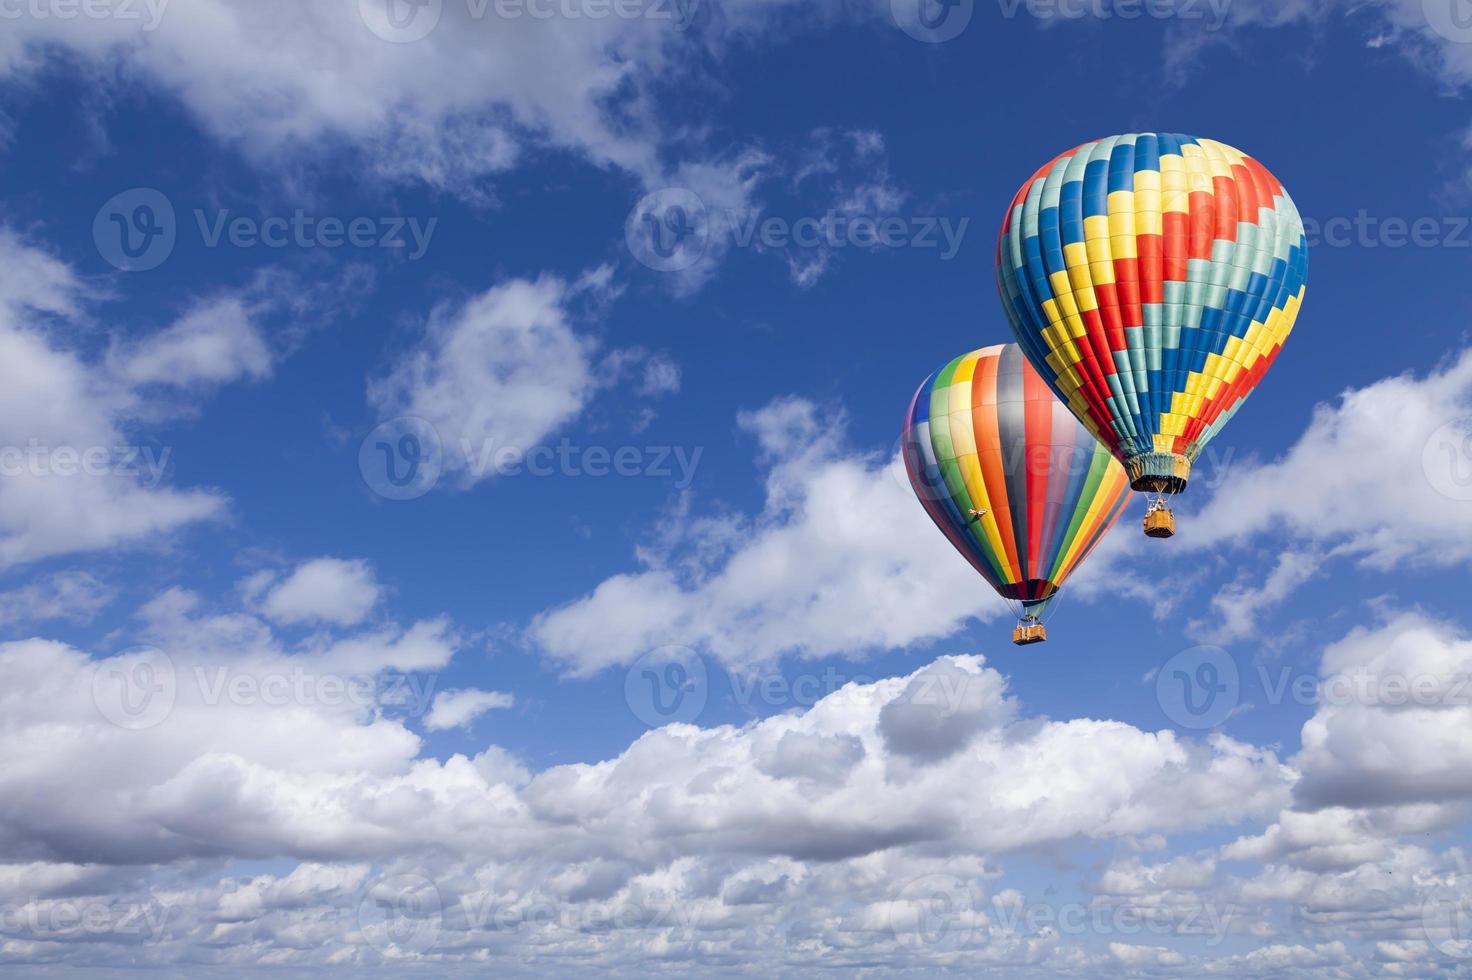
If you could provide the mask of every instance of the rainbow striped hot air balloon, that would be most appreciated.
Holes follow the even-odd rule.
[[[1307,253],[1304,228],[1296,207],[1280,183],[1258,161],[1223,143],[1179,134],[1128,134],[1088,142],[1052,160],[1024,184],[1012,201],[999,238],[997,267],[1000,295],[1017,339],[1030,361],[1075,414],[1125,465],[1134,489],[1156,494],[1146,515],[1146,532],[1159,538],[1173,534],[1174,520],[1161,495],[1182,492],[1198,455],[1238,409],[1279,353],[1297,317],[1306,289]]]
[[[1015,343],[983,348],[956,358],[922,384],[910,405],[901,442],[909,480],[926,511],[954,546],[1004,599],[1012,601],[1020,622],[1013,638],[1019,645],[1046,639],[1041,615],[1062,584],[1095,547],[1129,503],[1129,485],[1124,470],[1055,397]]]

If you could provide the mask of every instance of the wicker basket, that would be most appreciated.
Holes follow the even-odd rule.
[[[1173,536],[1175,532],[1175,523],[1172,511],[1165,508],[1158,508],[1150,511],[1145,515],[1143,525],[1145,535],[1154,538],[1168,538]]]
[[[1015,645],[1023,646],[1046,641],[1047,635],[1045,626],[1040,623],[1018,625],[1014,630],[1012,638]]]

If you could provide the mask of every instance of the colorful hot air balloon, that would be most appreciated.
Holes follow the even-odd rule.
[[[1130,499],[1126,472],[1055,397],[1015,344],[991,346],[957,357],[920,386],[910,406],[901,442],[909,480],[926,511],[955,547],[1004,599],[1013,601],[1020,623],[1012,638],[1020,645],[1046,639],[1041,614],[1068,576],[1084,560],[1118,518]]]
[[[1305,293],[1307,256],[1304,228],[1297,209],[1280,183],[1259,162],[1220,142],[1177,134],[1128,134],[1089,142],[1052,160],[1023,185],[1011,204],[998,241],[998,283],[1008,317],[1027,358],[1081,421],[1124,463],[1134,489],[1155,494],[1146,516],[1146,534],[1168,538],[1175,525],[1162,495],[1184,491],[1194,459],[1235,413],[1271,365],[1293,326]]]

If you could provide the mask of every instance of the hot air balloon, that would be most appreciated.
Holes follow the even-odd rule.
[[[1125,466],[1133,489],[1153,495],[1144,521],[1147,535],[1169,538],[1175,521],[1164,496],[1185,490],[1194,460],[1235,413],[1272,364],[1295,322],[1306,290],[1307,252],[1303,223],[1293,202],[1278,180],[1253,158],[1217,141],[1176,134],[1126,134],[1088,142],[1046,164],[1018,190],[1005,219],[998,243],[998,285],[1013,330],[1028,359],[1071,410]]]
[[[952,544],[1005,600],[1011,601],[1019,622],[1012,639],[1021,646],[1047,639],[1042,615],[1062,584],[1096,546],[1130,501],[1126,472],[1054,396],[1015,343],[982,348],[954,359],[922,384],[911,403],[902,435],[902,452],[910,482],[926,511]]]

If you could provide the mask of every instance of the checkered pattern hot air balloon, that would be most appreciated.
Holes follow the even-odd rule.
[[[1296,207],[1282,185],[1257,161],[1224,143],[1179,134],[1128,134],[1089,142],[1049,162],[1021,187],[1008,210],[999,239],[997,267],[1001,297],[1018,342],[1048,384],[1088,428],[1125,465],[1134,489],[1163,495],[1184,490],[1193,460],[1234,414],[1272,363],[1294,324],[1306,290],[1307,251],[1304,228]],[[1147,533],[1168,537],[1174,524],[1159,498],[1147,514]]]
[[[925,381],[911,403],[901,442],[909,480],[924,507],[953,545],[1004,599],[1011,600],[1022,624],[1013,634],[1019,645],[1045,639],[1041,614],[1063,583],[1096,546],[1130,501],[1125,471],[1055,397],[1015,344],[987,347],[958,357]]]

